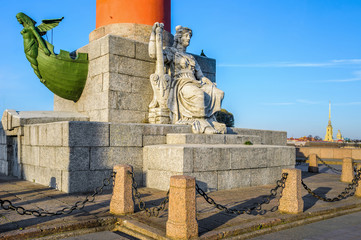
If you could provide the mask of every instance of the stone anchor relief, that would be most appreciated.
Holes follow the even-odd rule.
[[[192,36],[192,30],[188,28],[180,26],[176,26],[176,33],[174,37],[174,42],[172,47],[163,47],[162,42],[163,42],[162,35],[164,24],[156,22],[153,26],[149,43],[149,56],[156,60],[156,72],[149,77],[153,88],[153,99],[149,106],[149,122],[154,123],[165,124],[169,123],[176,124],[184,124],[191,125],[193,133],[216,134],[222,134],[226,133],[226,128],[225,124],[217,122],[214,114],[221,109],[221,104],[224,96],[224,92],[216,87],[216,84],[204,76],[199,65],[193,56],[186,52]]]

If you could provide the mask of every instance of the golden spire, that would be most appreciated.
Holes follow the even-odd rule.
[[[331,125],[331,103],[329,100],[329,120],[328,125]]]
[[[328,125],[326,129],[326,134],[324,140],[325,141],[331,141],[332,143],[333,139],[333,129],[331,123],[331,103],[329,100],[329,118]]]

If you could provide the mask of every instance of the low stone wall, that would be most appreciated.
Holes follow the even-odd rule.
[[[172,175],[183,175],[192,176],[196,178],[199,185],[202,189],[209,191],[273,184],[279,177],[283,168],[293,168],[295,165],[295,148],[285,146],[255,145],[251,146],[240,144],[221,144],[217,145],[209,144],[187,144],[181,145],[170,144],[164,145],[145,146],[144,150],[144,168],[145,176],[144,180],[147,187],[155,188],[163,190],[168,190],[169,186],[169,180]]]
[[[101,184],[103,179],[109,175],[116,164],[129,164],[133,166],[135,171],[135,178],[138,184],[142,185],[143,177],[143,146],[155,144],[163,144],[167,141],[165,137],[167,133],[187,133],[191,132],[190,126],[178,125],[123,124],[115,124],[96,122],[58,122],[56,123],[26,125],[24,128],[24,139],[21,149],[20,164],[21,162],[23,178],[27,180],[49,186],[67,192],[79,192],[90,191],[100,184]]]
[[[324,159],[338,159],[351,158],[355,160],[361,160],[361,149],[359,148],[353,148],[355,149],[349,148],[323,148],[305,147],[301,147],[296,149],[296,157],[299,158],[303,158],[307,157],[311,154],[316,154],[319,158]]]

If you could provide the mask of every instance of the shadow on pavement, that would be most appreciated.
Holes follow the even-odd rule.
[[[304,207],[303,211],[305,211],[313,207],[319,199],[318,199],[310,194],[308,194],[302,197],[302,198],[304,202]],[[312,191],[314,192],[314,193],[322,197],[326,197],[326,194],[332,189],[328,187],[320,187]]]

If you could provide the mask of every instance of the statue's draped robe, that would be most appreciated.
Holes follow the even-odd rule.
[[[209,127],[213,128],[212,122],[215,122],[214,113],[221,110],[221,103],[225,93],[212,84],[202,84],[199,78],[203,77],[203,74],[196,60],[192,55],[178,51],[176,48],[168,47],[163,50],[164,56],[164,60],[168,67],[172,77],[172,81],[168,101],[168,106],[171,112],[171,117],[172,123],[181,124],[191,124],[198,133],[204,133],[205,128]]]

